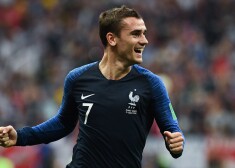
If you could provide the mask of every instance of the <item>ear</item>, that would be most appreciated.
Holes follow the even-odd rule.
[[[106,36],[107,42],[110,44],[108,45],[115,46],[116,44],[116,37],[113,33],[109,32],[109,34],[108,32]]]

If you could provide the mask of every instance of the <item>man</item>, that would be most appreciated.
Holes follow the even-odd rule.
[[[175,159],[182,155],[184,143],[184,138],[163,83],[158,76],[136,64],[142,63],[142,54],[145,47],[148,42],[145,36],[146,31],[146,27],[142,17],[134,10],[123,6],[120,8],[111,9],[102,13],[99,18],[99,31],[101,40],[104,46],[104,54],[102,60],[75,69],[70,72],[65,79],[64,94],[62,104],[56,116],[49,120],[41,124],[34,127],[25,127],[16,131],[12,126],[0,127],[0,145],[5,147],[18,146],[33,145],[55,141],[71,133],[79,120],[79,133],[77,143],[74,147],[72,161],[66,168],[141,168],[142,153],[146,142],[146,139],[154,119],[155,119],[165,140],[167,149]]]

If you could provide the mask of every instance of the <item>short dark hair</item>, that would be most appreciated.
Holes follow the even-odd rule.
[[[121,24],[122,20],[128,17],[134,17],[139,19],[143,17],[135,10],[130,8],[129,8],[124,5],[119,8],[113,8],[108,10],[101,13],[99,17],[99,35],[103,45],[106,47],[108,42],[107,41],[106,36],[108,32],[114,33],[115,35],[119,36],[123,25]]]

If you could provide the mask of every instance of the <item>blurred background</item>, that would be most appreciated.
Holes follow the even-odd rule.
[[[64,78],[69,71],[76,67],[101,59],[103,52],[103,48],[98,36],[98,17],[101,11],[124,4],[137,10],[144,18],[148,31],[147,36],[149,43],[144,52],[144,61],[142,65],[162,77],[166,85],[179,122],[187,140],[183,156],[176,160],[171,158],[165,147],[156,123],[153,124],[143,156],[143,168],[235,168],[235,0],[117,0],[26,0],[0,0],[0,125],[12,125],[17,128],[36,125],[48,119],[57,113],[62,98]],[[45,145],[26,147],[0,148],[0,168],[63,168],[71,160],[72,148],[76,140],[78,129],[77,127],[72,134],[56,142]]]

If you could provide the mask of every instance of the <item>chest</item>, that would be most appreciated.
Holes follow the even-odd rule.
[[[136,120],[143,120],[144,116],[146,116],[151,97],[150,98],[151,92],[147,83],[140,80],[134,79],[126,81],[107,81],[97,79],[92,81],[93,82],[87,80],[83,81],[83,80],[78,81],[74,89],[74,96],[76,104],[80,122],[85,124],[89,124],[99,126],[104,126],[104,124],[110,125],[115,124],[120,121],[124,123],[136,122]]]

